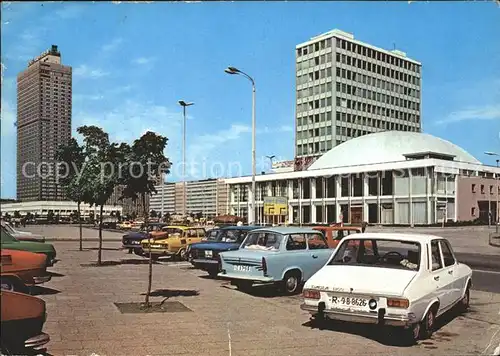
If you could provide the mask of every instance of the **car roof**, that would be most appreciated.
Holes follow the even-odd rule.
[[[358,231],[362,230],[362,227],[358,226],[314,226],[313,229],[318,230],[336,231],[340,230],[353,231]]]
[[[318,233],[318,231],[311,228],[291,227],[266,227],[264,228],[258,228],[252,231],[253,232],[265,232],[263,231],[283,234],[287,234],[308,233]]]
[[[442,239],[447,240],[444,238],[439,236],[427,234],[407,233],[365,233],[361,234],[351,235],[344,239],[383,239],[388,240],[399,241],[397,240],[404,241],[413,242],[428,243],[433,240],[438,239]]]

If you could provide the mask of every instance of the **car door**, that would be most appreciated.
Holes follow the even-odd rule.
[[[460,278],[455,257],[449,244],[447,240],[441,240],[439,241],[443,257],[444,269],[447,271],[450,285],[450,302],[454,303],[462,297],[461,279]]]
[[[309,253],[310,258],[311,257],[312,275],[322,268],[330,257],[333,252],[333,250],[329,248],[328,244],[323,234],[315,233],[309,233],[311,234],[306,234]]]
[[[451,292],[452,286],[450,283],[451,279],[447,269],[444,268],[444,264],[443,262],[439,240],[431,240],[431,273],[435,289],[436,295],[440,301],[440,308],[439,312],[446,310],[451,303]]]
[[[291,234],[287,236],[285,248],[286,252],[282,255],[286,255],[285,261],[286,261],[284,268],[285,270],[289,269],[293,267],[298,267],[302,272],[302,277],[304,281],[308,279],[311,275],[312,267],[312,259],[310,255],[310,251],[307,249],[307,245],[306,238],[305,234],[299,233]]]

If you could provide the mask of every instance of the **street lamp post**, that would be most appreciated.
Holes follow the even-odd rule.
[[[495,228],[495,232],[498,233],[499,217],[500,216],[499,211],[499,200],[500,202],[499,195],[499,191],[500,187],[499,180],[499,173],[497,172],[495,173],[496,183],[496,194],[497,198],[496,201],[496,207],[495,212],[496,210]],[[500,157],[500,154],[499,154],[495,152],[485,152],[486,155]],[[500,160],[496,159],[496,165],[498,169],[499,167]]]
[[[248,212],[248,223],[255,223],[255,206],[256,184],[255,180],[256,172],[256,123],[255,112],[256,98],[255,96],[256,92],[255,83],[254,79],[247,74],[234,67],[227,67],[225,70],[226,73],[233,75],[242,75],[250,81],[252,85],[252,193],[250,196],[250,206]]]
[[[183,159],[182,157],[183,165],[183,201],[184,199],[183,206],[183,217],[186,217],[187,201],[186,177],[186,107],[190,106],[195,104],[192,102],[186,102],[182,100],[177,101],[183,108],[183,139],[182,143],[183,149]]]

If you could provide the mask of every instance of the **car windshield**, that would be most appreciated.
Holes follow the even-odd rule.
[[[217,241],[224,242],[241,242],[247,233],[245,231],[237,230],[221,230],[219,234],[218,235]]]
[[[330,260],[329,265],[336,265],[365,266],[400,269],[419,270],[420,266],[420,243],[412,241],[406,241],[382,239],[347,239],[337,249],[332,259]]]
[[[1,242],[14,242],[18,240],[16,239],[6,230],[4,226],[2,226],[1,229]]]
[[[216,229],[212,229],[212,230],[207,231],[205,235],[205,239],[209,241],[218,241],[218,235],[220,230]]]
[[[166,227],[168,228],[163,228],[162,231],[167,232],[170,238],[173,235],[181,235],[183,234],[183,230],[179,228],[172,228]]]
[[[271,232],[250,232],[247,236],[241,247],[247,249],[255,249],[276,251],[278,250],[283,240],[283,235]]]

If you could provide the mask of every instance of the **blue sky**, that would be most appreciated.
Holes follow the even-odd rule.
[[[239,162],[245,175],[251,173],[251,86],[243,77],[228,76],[223,70],[229,65],[238,67],[254,77],[257,85],[257,170],[267,170],[267,161],[259,157],[272,154],[281,159],[293,159],[294,147],[295,45],[335,28],[353,33],[355,38],[382,48],[392,49],[393,45],[423,63],[422,116],[424,131],[456,143],[484,162],[492,164],[495,160],[484,156],[483,151],[500,151],[500,40],[500,7],[492,2],[415,3],[395,2],[360,3],[354,2],[251,2],[123,4],[99,3],[4,3],[2,7],[2,50],[1,197],[15,197],[16,134],[14,124],[16,112],[16,74],[26,67],[26,62],[54,44],[59,45],[63,63],[73,66],[73,130],[84,124],[96,124],[107,130],[114,141],[132,141],[149,128],[170,138],[167,154],[175,163],[181,160],[182,118],[178,100],[194,101],[195,105],[188,109],[187,158],[200,164],[189,173],[195,178],[213,175],[236,173],[234,162]],[[173,174],[168,180],[177,180],[179,175]]]

